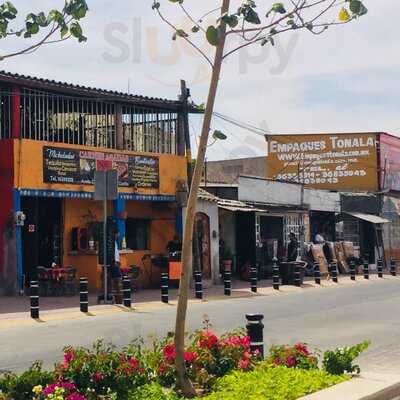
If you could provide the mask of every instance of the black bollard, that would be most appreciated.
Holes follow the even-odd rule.
[[[278,263],[277,265],[277,260],[274,256],[273,261],[273,289],[275,290],[279,290],[280,282],[280,271]]]
[[[196,299],[203,299],[203,292],[202,277],[202,273],[201,271],[197,271],[194,275],[195,279],[195,295]]]
[[[227,296],[231,296],[231,271],[229,270],[225,270],[224,273],[224,294]]]
[[[80,311],[84,313],[87,313],[88,311],[88,282],[87,278],[83,277],[81,277],[80,280]]]
[[[356,279],[356,270],[355,263],[354,261],[350,261],[350,274],[351,280],[355,281]]]
[[[262,322],[264,315],[260,314],[246,314],[247,326],[246,324],[247,334],[250,339],[250,348],[251,352],[259,352],[260,356],[264,359],[264,345],[263,332],[264,326]]]
[[[250,271],[251,289],[252,292],[255,293],[257,292],[258,271],[256,267],[252,267]]]
[[[379,278],[383,278],[383,262],[381,258],[380,257],[377,261],[377,268],[378,276]]]
[[[337,264],[336,262],[332,262],[330,266],[331,272],[332,281],[335,283],[338,283],[338,273]]]
[[[314,265],[314,273],[315,283],[319,285],[321,285],[321,279],[320,268],[318,262],[315,262]]]
[[[169,302],[169,274],[168,272],[166,273],[162,273],[161,276],[161,301],[164,303],[168,304]]]
[[[40,315],[39,308],[39,285],[38,281],[31,281],[30,284],[30,302],[31,318],[35,319],[39,319],[39,313]]]
[[[123,279],[123,303],[125,307],[130,308],[131,308],[132,303],[131,292],[131,281],[129,277],[128,276],[124,276]]]
[[[298,287],[301,287],[301,279],[300,274],[301,276],[300,266],[297,264],[295,264],[294,267],[294,285]]]
[[[392,258],[391,257],[390,264],[390,272],[392,276],[396,276],[397,272],[396,261]]]
[[[369,263],[367,255],[364,260],[364,279],[369,279]]]

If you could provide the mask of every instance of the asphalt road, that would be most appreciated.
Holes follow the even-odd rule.
[[[352,344],[368,339],[372,341],[371,349],[361,358],[361,366],[368,371],[400,373],[400,277],[399,280],[389,280],[353,286],[330,287],[274,296],[222,300],[190,305],[188,319],[188,331],[200,328],[205,314],[210,317],[214,330],[220,333],[245,324],[244,314],[258,312],[265,314],[265,340],[267,345],[289,343],[303,341],[321,350]],[[134,313],[118,313],[67,321],[55,321],[0,331],[0,370],[22,371],[35,360],[43,360],[45,367],[51,367],[53,363],[61,357],[62,348],[67,344],[89,346],[95,339],[102,338],[117,345],[125,345],[137,336],[162,335],[173,330],[175,307],[167,305],[163,308]]]

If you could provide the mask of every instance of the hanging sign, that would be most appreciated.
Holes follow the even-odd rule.
[[[95,181],[95,170],[117,170],[118,178],[118,186],[123,187],[152,188],[159,188],[159,159],[156,157],[137,155],[130,155],[89,151],[82,151],[71,149],[52,147],[43,147],[43,179],[45,183],[57,183],[94,185]]]

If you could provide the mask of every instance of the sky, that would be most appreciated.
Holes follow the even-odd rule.
[[[287,133],[388,132],[399,136],[400,82],[400,57],[397,24],[400,7],[398,0],[363,0],[370,12],[365,16],[345,26],[333,27],[322,35],[315,36],[305,31],[290,32],[280,37],[274,47],[256,45],[233,56],[224,63],[215,110],[223,114],[274,134]],[[72,40],[44,47],[34,53],[1,62],[0,69],[13,72],[74,83],[150,96],[176,99],[180,89],[180,79],[185,79],[191,90],[192,99],[199,104],[206,101],[210,72],[205,62],[181,40],[171,41],[172,32],[151,9],[152,0],[87,0],[90,10],[82,25],[88,40],[84,45]],[[211,128],[222,130],[229,139],[209,146],[207,158],[213,160],[266,155],[266,147],[264,137],[214,118]],[[63,0],[14,0],[14,4],[20,11],[21,15],[62,6]],[[184,0],[193,15],[199,15],[219,4],[217,0]],[[178,8],[165,0],[160,1],[169,18],[180,26],[189,28]],[[24,47],[22,39],[11,38],[3,41],[1,51],[6,52]],[[190,122],[194,153],[202,119],[192,116]],[[211,55],[213,50],[200,40],[202,48]],[[261,4],[272,3],[258,0],[262,14]],[[240,1],[232,0],[233,9]]]

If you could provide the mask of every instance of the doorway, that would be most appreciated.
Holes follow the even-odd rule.
[[[210,220],[208,215],[200,212],[196,214],[195,226],[194,255],[194,263],[195,269],[202,271],[204,279],[211,279],[211,251],[210,244],[211,246],[210,237]]]
[[[26,217],[25,224],[22,230],[23,271],[26,283],[37,278],[37,267],[42,266],[48,268],[54,263],[61,266],[62,260],[62,199],[31,197],[24,197],[22,200],[22,209]]]

